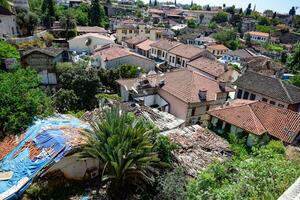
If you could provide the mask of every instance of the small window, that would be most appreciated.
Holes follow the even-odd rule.
[[[275,105],[275,102],[274,101],[270,101],[271,106],[272,105]]]
[[[256,96],[255,94],[251,94],[250,96],[250,100],[255,100]]]
[[[262,98],[263,103],[264,102],[268,102],[268,99],[264,98]]]
[[[194,116],[195,114],[196,108],[192,108],[191,116]]]
[[[249,95],[249,94],[250,93],[245,91],[243,97],[243,99],[248,99]]]
[[[284,105],[282,104],[278,104],[278,107],[284,108]]]
[[[244,92],[240,89],[239,89],[237,94],[237,98],[240,99],[242,98],[242,92]]]

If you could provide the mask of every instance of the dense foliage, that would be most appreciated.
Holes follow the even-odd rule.
[[[0,72],[0,106],[0,136],[4,134],[19,134],[23,130],[24,130],[31,124],[35,117],[46,116],[52,113],[52,110],[50,100],[45,93],[39,87],[40,80],[38,74],[34,70],[26,69],[18,69],[13,72]]]
[[[4,58],[14,58],[19,59],[20,57],[20,55],[16,48],[8,43],[4,41],[2,41],[0,39],[0,59],[2,58],[6,59]]]
[[[18,9],[17,10],[17,23],[22,31],[24,35],[32,35],[36,26],[38,23],[38,17],[35,13],[31,12],[26,9],[22,9],[20,8]]]
[[[158,155],[154,148],[155,144],[155,138],[158,130],[151,124],[144,119],[136,117],[133,113],[127,113],[122,111],[118,108],[112,108],[105,111],[102,119],[96,122],[91,124],[92,129],[88,131],[87,130],[88,142],[83,149],[82,157],[92,157],[98,159],[103,166],[102,181],[109,181],[108,193],[112,199],[125,199],[132,190],[142,189],[144,185],[154,181],[153,173],[154,167],[158,164],[159,160]]]
[[[242,47],[238,39],[237,38],[237,34],[234,30],[228,29],[227,29],[222,32],[215,33],[213,36],[217,41],[217,42],[226,46],[232,50],[235,50]]]
[[[232,199],[277,199],[295,180],[300,174],[300,164],[290,160],[286,160],[285,155],[285,149],[282,143],[278,141],[271,141],[268,145],[259,149],[254,149],[250,155],[244,159],[237,158],[229,160],[224,163],[215,163],[200,173],[197,178],[188,184],[188,199]]]
[[[223,23],[228,21],[228,14],[225,12],[218,12],[212,19],[212,21],[215,21],[217,23]]]
[[[289,59],[288,62],[288,67],[291,72],[295,72],[300,70],[300,42],[298,42],[295,46],[293,50],[292,54]]]

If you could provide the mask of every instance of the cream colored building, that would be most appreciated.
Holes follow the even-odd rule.
[[[116,31],[117,42],[120,43],[123,41],[136,37],[145,37],[153,41],[155,41],[161,38],[162,38],[162,32],[166,29],[162,28],[159,28],[149,27],[143,24],[137,24],[139,25],[131,24],[126,24],[128,25],[123,25],[117,28]]]

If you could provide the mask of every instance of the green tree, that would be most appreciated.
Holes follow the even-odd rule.
[[[226,46],[232,50],[234,50],[241,47],[240,43],[237,38],[237,34],[234,30],[230,29],[227,29],[222,32],[219,32],[213,35],[214,39],[216,39],[219,44],[222,44]]]
[[[200,5],[194,4],[193,4],[190,9],[191,10],[202,10],[202,7]]]
[[[50,28],[52,26],[55,19],[55,11],[54,6],[55,4],[53,0],[43,0],[42,7],[41,5],[42,18],[41,16],[43,25],[47,27],[48,28]]]
[[[92,2],[90,12],[90,22],[92,26],[99,26],[101,23],[100,9],[100,5],[99,0],[92,0]]]
[[[52,114],[52,109],[50,100],[45,93],[39,88],[40,80],[38,75],[36,71],[29,69],[17,69],[16,71],[10,72],[0,72],[0,106],[0,136],[11,134],[18,134],[25,130],[33,121],[35,117],[46,116]]]
[[[212,19],[212,21],[215,21],[217,23],[223,23],[228,21],[228,14],[226,12],[220,11],[222,12],[218,12]]]
[[[38,22],[38,18],[36,14],[25,9],[18,9],[17,12],[17,24],[20,26],[21,30],[26,30],[26,35],[33,35],[35,27],[37,26]]]
[[[152,183],[154,178],[152,174],[154,168],[159,162],[158,154],[154,150],[155,145],[153,140],[157,133],[157,129],[151,124],[144,119],[135,117],[133,113],[127,113],[122,111],[118,108],[112,108],[109,110],[104,111],[103,118],[96,122],[91,124],[92,129],[87,131],[88,142],[84,147],[82,157],[91,157],[97,159],[103,167],[102,176],[102,181],[108,182],[108,193],[110,198],[120,200],[125,199],[132,190],[137,187],[142,188],[144,184]]]
[[[245,11],[245,15],[251,15],[252,11],[251,7],[251,3],[249,3],[247,9]]]
[[[86,70],[85,68],[81,67],[75,67],[68,69],[60,74],[59,78],[59,82],[61,86],[62,89],[71,90],[73,90],[76,95],[78,99],[77,103],[76,110],[90,110],[95,108],[98,104],[97,100],[96,95],[99,91],[100,83],[99,77],[98,77],[96,72],[92,70]]]
[[[0,59],[2,58],[6,59],[4,58],[14,58],[19,59],[20,57],[20,55],[18,51],[15,47],[4,41],[1,41],[0,39]]]
[[[272,25],[271,24],[271,20],[267,17],[261,16],[260,18],[259,16],[258,23],[259,25],[268,26]]]
[[[187,21],[187,26],[190,28],[196,28],[197,25],[195,21],[196,20],[190,19]]]
[[[61,17],[59,22],[60,22],[61,27],[65,29],[65,37],[67,41],[69,38],[69,33],[70,29],[75,29],[76,25],[76,20],[74,14],[71,10],[69,10]]]
[[[64,89],[60,89],[53,97],[54,104],[56,109],[59,113],[66,113],[69,111],[76,111],[77,109],[77,105],[79,98],[78,98],[73,90]]]
[[[300,75],[298,74],[294,76],[290,81],[290,83],[294,85],[295,86],[300,87]]]
[[[135,5],[139,8],[141,8],[145,6],[143,1],[141,0],[137,0],[136,2],[135,0]]]
[[[291,55],[288,60],[288,67],[291,72],[295,72],[300,70],[300,42],[298,42],[295,46]]]

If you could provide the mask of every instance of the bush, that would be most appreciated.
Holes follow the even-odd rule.
[[[0,40],[0,59],[5,58],[14,58],[19,59],[20,57],[20,55],[16,48],[8,43]]]
[[[186,188],[185,190],[186,180],[183,168],[176,168],[172,171],[167,173],[159,178],[158,179],[158,188],[159,194],[157,195],[157,199],[168,200],[181,200],[186,199]]]
[[[285,148],[281,141],[272,141],[267,145],[260,148],[254,149],[252,154],[242,158],[238,157],[232,160],[228,160],[224,163],[220,163],[218,162],[211,165],[199,174],[196,179],[190,181],[187,187],[188,199],[255,199],[259,200],[268,199],[277,199],[295,180],[300,174],[300,164],[294,161],[287,160],[284,156]]]
[[[159,136],[156,141],[156,148],[158,153],[159,151],[159,156],[160,160],[166,163],[171,164],[173,160],[171,151],[176,149],[177,147],[177,145],[176,144],[171,142],[169,138],[165,136]]]

